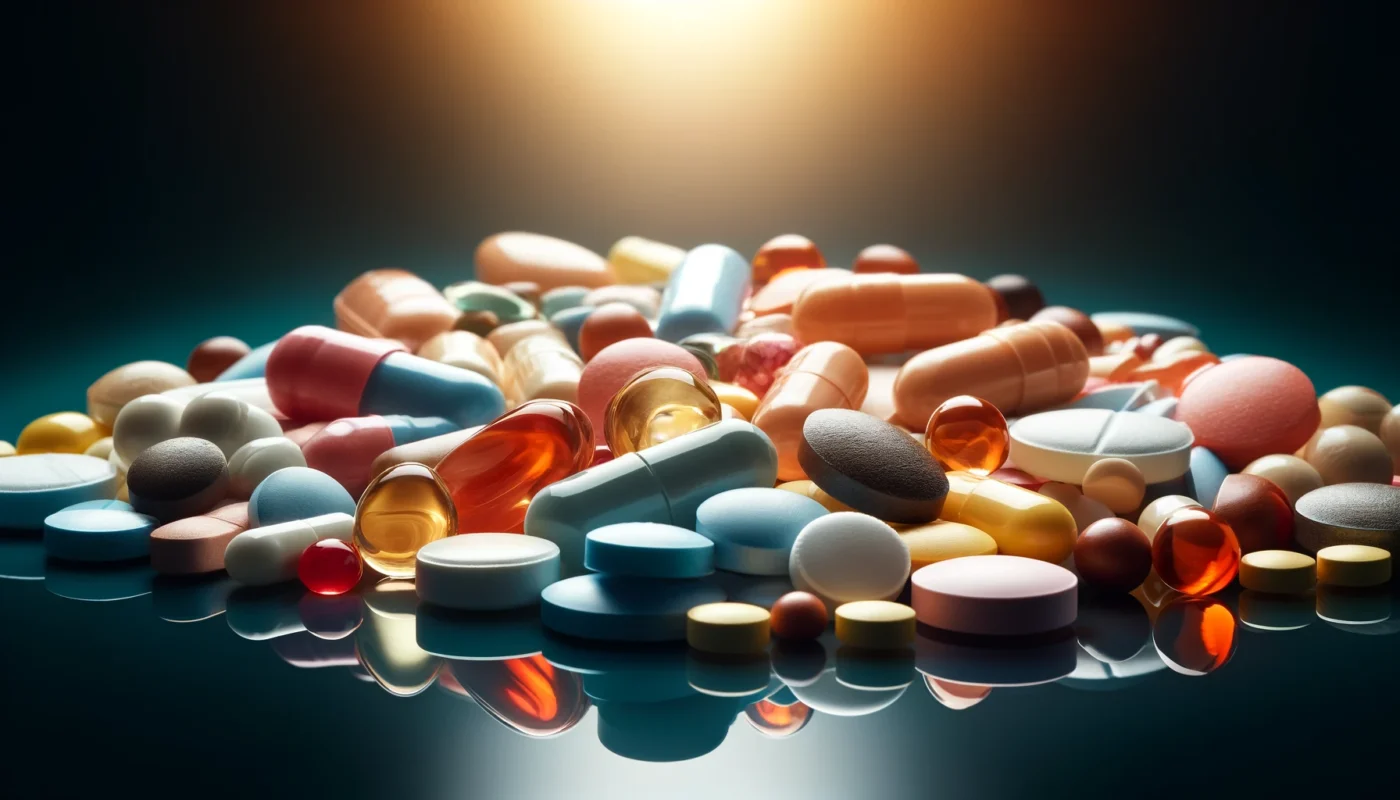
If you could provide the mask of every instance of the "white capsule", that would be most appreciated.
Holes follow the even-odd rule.
[[[215,443],[228,459],[244,444],[255,439],[282,435],[281,425],[269,413],[229,394],[212,392],[193,399],[186,405],[180,420],[178,435],[200,438]]]
[[[113,448],[119,469],[125,472],[133,460],[143,451],[152,445],[176,437],[185,406],[184,402],[164,395],[151,394],[138,397],[122,407],[113,424]]]
[[[319,540],[332,538],[350,542],[355,518],[346,513],[336,512],[301,520],[296,520],[247,530],[232,538],[225,552],[225,569],[234,580],[249,586],[263,586],[293,580],[297,577],[298,560],[305,549]]]

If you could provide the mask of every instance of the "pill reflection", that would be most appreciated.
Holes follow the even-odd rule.
[[[1158,653],[1171,669],[1185,675],[1201,677],[1222,667],[1233,657],[1236,645],[1236,618],[1227,606],[1219,600],[1207,597],[1191,597],[1183,596],[1174,599],[1160,611],[1154,627],[1153,640]]]

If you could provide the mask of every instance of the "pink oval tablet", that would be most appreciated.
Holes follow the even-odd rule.
[[[1042,633],[1071,625],[1077,617],[1077,579],[1073,573],[1054,564],[1018,556],[990,555],[958,558],[927,565],[912,575],[912,604],[919,622],[936,628],[967,634],[1000,636]]]
[[[1231,360],[1208,368],[1195,376],[1182,390],[1175,418],[1190,427],[1195,436],[1195,444],[1213,451],[1232,471],[1241,470],[1255,459],[1272,454],[1291,454],[1304,445],[1318,428],[1320,416],[1315,388],[1308,377],[1294,365],[1272,358],[1251,356]]]

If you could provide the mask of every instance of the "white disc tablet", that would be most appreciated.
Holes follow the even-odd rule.
[[[1017,420],[1009,429],[1011,444],[1010,460],[1020,469],[1033,475],[1055,481],[1081,485],[1089,468],[1097,461],[1110,457],[1125,459],[1139,468],[1147,485],[1178,479],[1188,471],[1194,438],[1190,428],[1175,420],[1143,414],[1103,409],[1065,409],[1034,414]]]
[[[909,550],[903,539],[887,524],[869,515],[853,512],[840,512],[819,517],[805,526],[794,541],[789,560],[789,577],[795,588],[817,594],[831,609],[844,603],[862,600],[892,600],[901,592],[908,577],[911,563]]]
[[[539,603],[541,590],[560,579],[560,551],[557,545],[546,539],[518,534],[494,533],[477,533],[451,536],[425,545],[416,554],[415,581],[419,597],[425,602],[444,607],[467,610],[498,610],[525,607]]]

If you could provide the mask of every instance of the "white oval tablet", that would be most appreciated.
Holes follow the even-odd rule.
[[[113,452],[118,460],[116,466],[124,472],[133,460],[148,447],[176,436],[185,404],[176,399],[162,395],[144,395],[127,403],[118,414],[113,425]]]
[[[234,396],[220,392],[213,392],[191,399],[183,410],[177,435],[200,438],[215,443],[228,459],[243,445],[255,439],[278,436],[282,434],[281,426],[272,415]]]
[[[1148,485],[1177,479],[1188,471],[1194,437],[1189,427],[1174,420],[1150,415],[1101,409],[1064,409],[1034,414],[1017,420],[1010,428],[1011,449],[1010,458],[1019,469],[1042,478],[1080,485],[1090,466],[1107,456],[1128,460],[1140,469]]]
[[[789,576],[795,588],[817,595],[832,608],[847,602],[863,600],[892,600],[900,594],[908,577],[911,562],[909,550],[903,539],[887,524],[869,515],[853,512],[838,512],[818,518],[805,526],[794,541],[789,560]]]
[[[287,467],[306,467],[306,461],[301,449],[292,441],[281,434],[251,440],[237,449],[228,462],[231,494],[241,498],[248,498],[259,484],[272,473]]]
[[[452,536],[425,545],[416,554],[415,581],[419,597],[425,602],[444,607],[467,610],[499,610],[526,607],[537,603],[544,588],[560,579],[560,548],[550,540],[518,534],[494,533],[475,533]]]

